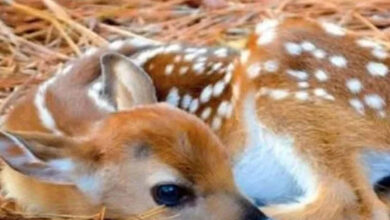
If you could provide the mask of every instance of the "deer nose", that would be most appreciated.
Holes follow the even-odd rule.
[[[243,210],[242,216],[240,220],[271,220],[254,205],[248,201],[243,199],[240,202],[241,206]]]

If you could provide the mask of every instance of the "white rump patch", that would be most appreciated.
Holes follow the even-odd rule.
[[[389,70],[387,66],[385,64],[376,62],[369,62],[366,67],[369,73],[374,76],[386,76],[388,74]]]

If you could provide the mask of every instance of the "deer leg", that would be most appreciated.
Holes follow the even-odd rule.
[[[316,189],[306,193],[305,198],[299,199],[297,203],[276,205],[264,208],[263,211],[275,220],[310,220],[314,219],[319,220],[388,220],[389,218],[386,206],[381,202],[368,182],[356,160],[350,156],[329,163],[321,164],[321,161],[326,161],[325,158],[314,157],[313,165],[316,175]]]

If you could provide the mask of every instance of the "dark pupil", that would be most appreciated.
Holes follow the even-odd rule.
[[[168,185],[163,185],[155,187],[154,192],[154,198],[157,204],[162,205],[164,205],[170,207],[180,205],[180,203],[184,202],[185,199],[188,195],[187,190],[184,188],[176,185],[170,184],[166,184]]]

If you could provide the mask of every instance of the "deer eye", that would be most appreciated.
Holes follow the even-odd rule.
[[[173,207],[177,206],[182,205],[194,199],[194,194],[191,190],[186,187],[181,186],[173,184],[165,184],[163,185],[158,185],[152,188],[152,194],[153,198],[157,204],[162,205],[169,207]]]

